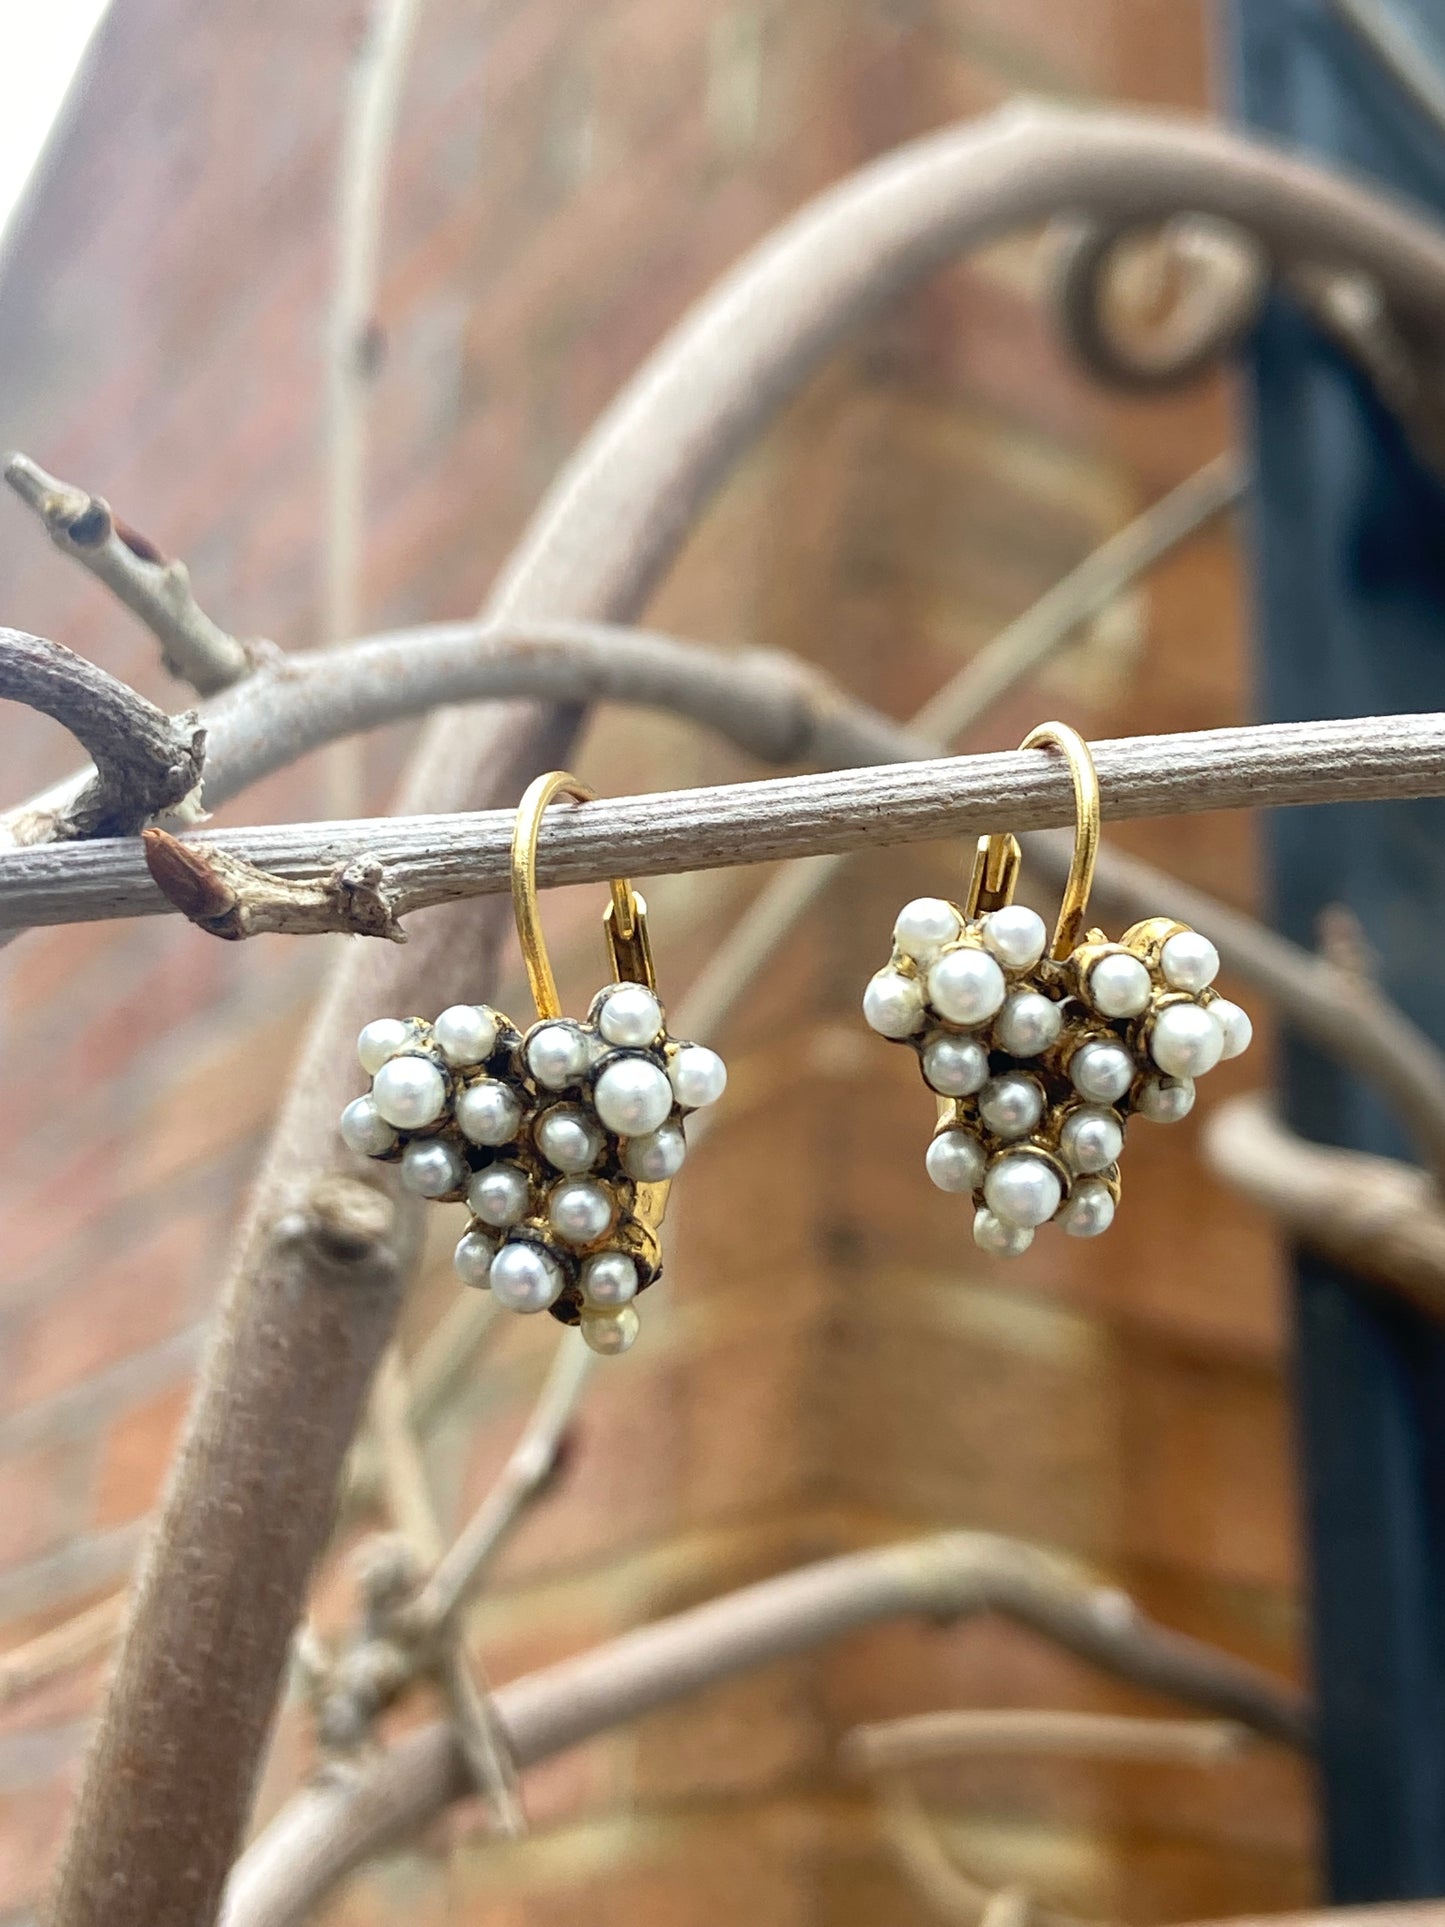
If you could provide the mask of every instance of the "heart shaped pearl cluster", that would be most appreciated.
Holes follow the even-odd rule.
[[[499,1301],[518,1312],[545,1311],[576,1325],[594,1351],[617,1354],[631,1347],[639,1326],[633,1299],[657,1279],[662,1265],[657,1231],[666,1187],[685,1161],[684,1117],[722,1096],[727,1072],[717,1052],[669,1037],[659,998],[641,983],[615,983],[597,994],[585,1022],[549,1017],[522,1034],[502,1014],[484,1005],[454,1005],[432,1021],[381,1019],[367,1025],[358,1039],[358,1057],[373,1086],[344,1110],[339,1125],[344,1142],[359,1154],[400,1163],[401,1184],[419,1196],[468,1204],[472,1220],[456,1248],[453,1265],[463,1284],[491,1289]]]
[[[942,1101],[940,1119],[926,1155],[927,1173],[938,1188],[974,1197],[974,1242],[988,1253],[1010,1257],[1028,1249],[1037,1227],[1052,1220],[1071,1236],[1092,1238],[1110,1227],[1119,1196],[1118,1162],[1129,1115],[1176,1122],[1193,1107],[1196,1078],[1247,1048],[1253,1032],[1248,1013],[1211,989],[1220,958],[1210,941],[1169,917],[1137,923],[1115,944],[1095,930],[1063,961],[1046,956],[1046,925],[1032,909],[1010,903],[972,919],[944,899],[920,898],[906,905],[896,921],[892,959],[866,986],[863,1014],[872,1029],[917,1051],[924,1080]]]

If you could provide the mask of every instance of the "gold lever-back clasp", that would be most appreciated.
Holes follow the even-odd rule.
[[[1083,929],[1092,884],[1100,832],[1101,805],[1096,769],[1087,743],[1069,725],[1048,721],[1030,731],[1019,748],[1054,747],[1062,753],[1069,767],[1075,801],[1075,831],[1073,855],[1049,954],[1056,960],[1066,959],[1077,945]],[[1020,866],[1020,848],[1014,835],[1001,831],[979,840],[965,905],[969,918],[1006,906],[1012,901]]]
[[[541,775],[530,784],[518,804],[511,845],[510,874],[516,929],[538,1018],[553,1019],[563,1014],[541,926],[536,879],[537,850],[543,813],[556,796],[567,795],[577,802],[594,801],[594,792],[569,772],[558,770]],[[604,930],[615,980],[656,988],[645,901],[626,879],[611,879],[609,904],[604,915]]]

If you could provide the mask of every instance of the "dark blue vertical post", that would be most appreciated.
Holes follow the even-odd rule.
[[[1312,1649],[1323,1724],[1323,1781],[1330,1888],[1337,1901],[1445,1895],[1445,1332],[1408,1309],[1385,1302],[1336,1270],[1302,1256],[1295,1265],[1299,1429],[1311,1580]],[[1282,298],[1272,303],[1248,355],[1249,410],[1257,484],[1252,520],[1260,686],[1263,713],[1273,720],[1445,708],[1445,492],[1353,369]],[[1445,142],[1324,0],[1232,0],[1233,95],[1247,126],[1357,174],[1445,219]],[[1277,921],[1295,939],[1313,945],[1321,909],[1342,902],[1358,915],[1378,954],[1385,988],[1439,1042],[1445,1045],[1445,809],[1439,801],[1278,812],[1267,827]],[[1286,1109],[1296,1129],[1316,1139],[1393,1155],[1410,1154],[1395,1123],[1353,1079],[1303,1045],[1288,1046],[1283,1067]],[[1429,55],[1445,60],[1445,7],[1440,0],[1391,0]]]

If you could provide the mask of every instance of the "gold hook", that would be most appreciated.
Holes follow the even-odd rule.
[[[561,1017],[562,1009],[541,926],[536,883],[536,858],[542,818],[549,803],[562,794],[581,804],[594,799],[594,792],[569,772],[558,770],[541,775],[528,786],[518,805],[511,844],[510,877],[517,934],[539,1019]],[[604,928],[615,979],[656,988],[645,901],[626,879],[610,880],[611,899],[604,915]]]
[[[1089,746],[1075,730],[1059,722],[1045,722],[1029,732],[1019,748],[1056,747],[1067,760],[1073,787],[1076,817],[1074,851],[1049,954],[1056,960],[1066,959],[1077,945],[1086,916],[1100,836],[1101,805],[1097,774]],[[1002,832],[980,839],[966,903],[967,914],[972,917],[1011,903],[1020,863],[1019,845],[1011,834]]]

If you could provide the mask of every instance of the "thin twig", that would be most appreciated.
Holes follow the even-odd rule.
[[[60,722],[92,756],[95,770],[63,811],[39,811],[17,821],[14,831],[21,842],[128,836],[159,811],[179,809],[198,788],[205,753],[206,733],[194,711],[173,718],[96,665],[60,644],[16,630],[0,627],[0,698],[20,703]]]
[[[1022,1920],[1034,1927],[1085,1927],[1079,1917],[1041,1906],[1016,1888],[994,1889],[960,1866],[947,1848],[913,1788],[902,1778],[891,1778],[878,1790],[881,1827],[903,1871],[944,1919],[969,1927],[1015,1927]]]
[[[460,1637],[450,1640],[439,1670],[439,1680],[460,1748],[478,1791],[487,1797],[494,1829],[504,1838],[520,1838],[528,1830],[516,1769],[510,1755],[507,1736],[496,1713],[494,1695],[477,1662],[469,1656]]]
[[[574,1330],[561,1335],[549,1371],[522,1432],[500,1472],[459,1536],[443,1557],[406,1618],[416,1637],[434,1638],[452,1624],[475,1593],[517,1521],[551,1481],[594,1357]]]
[[[1217,1106],[1206,1122],[1203,1143],[1210,1165],[1234,1188],[1264,1208],[1290,1237],[1361,1277],[1411,1301],[1437,1321],[1445,1322],[1445,1209],[1428,1173],[1394,1160],[1305,1141],[1283,1126],[1269,1100],[1252,1093]]]
[[[1073,822],[1068,771],[1048,750],[1026,750],[885,765],[591,802],[548,815],[538,852],[538,879],[542,886],[720,867],[1000,830],[1024,830]],[[1094,743],[1105,816],[1118,821],[1224,809],[1430,796],[1445,793],[1445,714],[1429,713],[1242,727]],[[512,810],[205,832],[183,844],[201,870],[217,852],[227,868],[217,882],[237,893],[239,925],[312,934],[323,928],[372,931],[372,906],[360,917],[330,889],[339,864],[375,859],[370,888],[397,918],[426,905],[508,890]],[[132,841],[115,840],[0,851],[0,923],[11,927],[154,914],[167,905]],[[299,906],[292,899],[298,882],[311,892]]]
[[[1205,1765],[1217,1764],[1237,1757],[1253,1737],[1239,1722],[1161,1719],[1091,1712],[1007,1708],[1003,1709],[954,1709],[856,1727],[840,1742],[840,1759],[853,1772],[871,1774],[961,1757],[1019,1755]]]
[[[0,1709],[45,1685],[57,1677],[93,1661],[108,1652],[120,1629],[127,1602],[124,1591],[111,1595],[21,1645],[0,1655]]]
[[[162,659],[170,673],[207,696],[250,674],[258,660],[264,660],[270,645],[242,643],[215,624],[196,603],[184,563],[166,559],[153,543],[118,521],[105,501],[50,475],[21,453],[8,457],[3,476],[14,492],[39,516],[57,547],[104,583],[161,643]]]
[[[410,1541],[426,1564],[433,1565],[442,1555],[446,1543],[434,1502],[417,1434],[410,1419],[411,1393],[405,1364],[394,1342],[386,1351],[374,1379],[368,1409],[369,1426],[378,1455],[381,1483],[392,1523]]]
[[[961,1533],[846,1555],[775,1577],[622,1636],[579,1656],[499,1687],[493,1698],[513,1759],[521,1769],[655,1709],[776,1659],[809,1650],[867,1624],[903,1616],[955,1622],[985,1612],[1000,1612],[1117,1676],[1233,1719],[1293,1746],[1309,1745],[1309,1713],[1293,1690],[1241,1662],[1148,1621],[1121,1592],[1095,1582],[1070,1563],[1030,1546],[984,1534]],[[229,1885],[222,1927],[298,1927],[350,1868],[421,1828],[473,1784],[452,1732],[445,1724],[414,1733],[354,1774],[298,1793],[247,1852]]]

